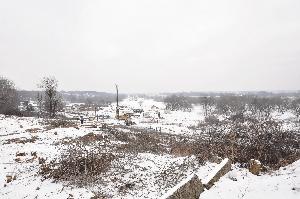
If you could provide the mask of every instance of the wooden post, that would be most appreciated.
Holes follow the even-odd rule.
[[[115,84],[117,96],[116,97],[117,104],[116,109],[116,118],[119,119],[119,101],[118,90],[118,86],[119,85]]]
[[[95,117],[97,120],[98,121],[97,108],[95,105]]]

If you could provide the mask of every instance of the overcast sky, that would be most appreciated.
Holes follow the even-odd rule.
[[[119,84],[121,92],[201,91],[271,90],[291,90],[300,89],[300,0],[294,0],[204,0],[80,0],[1,0],[0,5],[0,74],[14,81],[17,87],[21,89],[36,89],[37,82],[44,76],[53,75],[59,80],[60,90],[79,90],[114,91],[114,82]]]

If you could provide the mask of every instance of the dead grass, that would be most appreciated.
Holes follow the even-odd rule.
[[[235,122],[229,121],[218,124],[211,124],[206,127],[204,132],[202,133],[207,135],[197,142],[197,155],[205,159],[209,157],[216,156],[224,158],[225,157],[230,157],[235,163],[239,163],[244,167],[248,167],[250,159],[258,159],[263,165],[273,169],[277,169],[300,159],[300,136],[299,132],[288,131],[282,129],[281,124],[271,119],[262,121],[251,118],[245,118],[244,122]]]
[[[68,149],[63,152],[60,157],[54,160],[49,163],[44,163],[40,168],[40,174],[45,178],[52,178],[58,181],[69,181],[77,185],[83,186],[89,184],[87,183],[95,182],[97,176],[106,171],[109,167],[111,163],[116,157],[111,153],[103,153],[98,150],[87,150],[84,146],[74,145],[70,145]]]
[[[202,133],[198,136],[191,137],[153,132],[142,131],[133,133],[126,133],[118,131],[111,132],[115,137],[126,143],[119,146],[118,149],[128,153],[139,153],[148,152],[156,154],[170,154],[176,156],[196,156],[201,164],[207,161],[214,161],[220,158],[230,157],[235,163],[239,163],[244,167],[248,167],[249,159],[256,159],[261,161],[263,165],[273,169],[277,169],[292,163],[300,158],[300,133],[298,132],[283,130],[280,123],[270,119],[266,120],[258,120],[254,118],[244,118],[243,121],[234,122],[230,120],[220,122],[208,120],[201,125]]]
[[[51,119],[43,121],[45,126],[46,124],[46,130],[49,130],[57,128],[78,128],[78,124],[74,121],[73,120],[59,119],[49,120]]]
[[[23,137],[19,138],[14,138],[5,140],[3,144],[14,144],[12,143],[16,144],[20,144],[33,143],[38,139],[36,136],[32,136],[31,138],[27,138]]]
[[[230,121],[217,122],[209,120],[201,125],[202,133],[198,136],[175,135],[142,129],[127,128],[123,131],[118,127],[113,127],[105,129],[100,133],[90,133],[84,136],[73,139],[68,139],[58,143],[67,147],[59,158],[47,164],[45,163],[41,164],[40,174],[46,178],[51,178],[62,181],[67,181],[78,186],[83,186],[93,183],[99,182],[99,176],[105,175],[109,169],[110,172],[116,170],[125,175],[128,171],[124,169],[124,165],[132,165],[130,157],[136,157],[138,153],[150,153],[160,155],[168,154],[178,157],[182,157],[195,156],[200,164],[210,161],[219,161],[220,158],[229,157],[236,163],[240,163],[241,166],[247,167],[250,159],[256,159],[261,161],[263,165],[273,169],[289,164],[300,158],[299,148],[300,138],[298,133],[281,130],[280,124],[273,121],[259,121],[250,119],[243,122],[234,123]],[[157,178],[165,182],[169,182],[175,179],[180,179],[182,171],[191,166],[187,163],[163,171]],[[120,193],[132,188],[131,184],[120,187]]]
[[[36,133],[42,130],[43,129],[37,128],[30,128],[32,129],[27,129],[24,131],[31,133]]]

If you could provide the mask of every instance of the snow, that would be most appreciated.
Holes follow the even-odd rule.
[[[247,199],[254,199],[252,198],[263,199],[269,198],[276,199],[280,199],[284,198],[293,199],[300,198],[300,159],[292,164],[283,168],[282,168],[277,171],[270,173],[263,174],[259,176],[254,175],[246,169],[241,169],[236,167],[231,171],[219,180],[209,191],[205,191],[201,196],[201,199],[214,199],[218,198],[227,199],[236,199],[240,198]]]
[[[225,158],[221,163],[216,166],[212,172],[210,172],[210,174],[204,179],[203,179],[202,183],[205,184],[206,184],[211,181],[211,180],[224,166],[228,163],[229,159],[227,158]]]
[[[87,188],[80,188],[69,186],[61,182],[53,182],[50,180],[44,180],[38,175],[39,167],[38,160],[31,155],[32,152],[36,152],[38,157],[43,157],[49,162],[60,155],[62,148],[57,146],[58,142],[64,139],[75,138],[95,131],[92,129],[81,128],[77,129],[73,128],[58,128],[47,130],[40,119],[32,118],[6,117],[1,116],[0,125],[0,155],[0,173],[1,181],[0,198],[66,198],[71,194],[75,198],[89,198],[94,195],[94,191],[101,190],[112,198],[120,198],[121,194],[124,198],[154,198],[158,198],[169,188],[185,177],[191,174],[200,168],[195,157],[175,157],[168,155],[158,155],[147,153],[140,153],[130,159],[124,158],[124,162],[116,163],[123,165],[127,173],[124,175],[113,168],[105,175],[101,177],[103,181],[95,187]],[[28,142],[24,144],[15,142],[7,143],[10,139],[20,138],[28,139],[36,136],[36,141],[32,143]],[[119,188],[127,183],[131,183],[135,184],[135,188],[124,193],[119,193]],[[16,174],[16,179],[9,183],[5,183],[6,175],[11,173]],[[25,152],[25,156],[16,157],[16,152]],[[35,132],[30,132],[26,130],[35,128],[41,129]],[[112,176],[122,180],[117,182],[112,182]],[[112,118],[107,121],[119,123]],[[180,165],[187,165],[184,169],[180,169]],[[112,141],[110,144],[119,144],[121,143]],[[19,162],[14,160],[19,157]],[[167,174],[162,173],[167,172]]]
[[[0,199],[19,198],[67,198],[71,194],[76,198],[89,198],[94,195],[91,191],[83,189],[68,187],[65,186],[61,183],[54,183],[49,180],[42,180],[40,176],[37,175],[39,166],[38,161],[31,156],[31,152],[37,152],[37,156],[49,159],[59,156],[59,152],[57,148],[53,143],[65,137],[75,137],[87,133],[82,130],[81,134],[77,132],[75,134],[75,129],[71,128],[67,129],[55,129],[48,131],[32,133],[27,132],[26,129],[38,128],[43,129],[43,126],[39,124],[40,120],[33,118],[4,117],[2,116],[0,120],[0,155],[1,153],[0,162],[0,172],[1,182]],[[15,138],[30,138],[34,136],[38,137],[37,141],[33,143],[18,144],[13,142],[9,144],[4,144],[7,140]],[[16,175],[16,179],[9,183],[5,183],[6,179],[6,175],[10,174]],[[20,156],[20,162],[15,161],[17,152],[25,152],[26,156]],[[53,134],[57,131],[57,135]]]
[[[176,157],[169,155],[163,155],[147,153],[141,153],[121,159],[117,164],[123,164],[127,174],[118,173],[117,168],[113,168],[100,178],[102,182],[91,188],[81,188],[70,186],[65,183],[48,180],[44,180],[38,175],[39,167],[38,161],[31,156],[31,152],[37,152],[37,156],[46,158],[48,162],[60,155],[62,149],[55,144],[64,139],[80,137],[92,132],[103,133],[100,129],[72,128],[59,128],[47,130],[40,119],[34,118],[7,117],[0,114],[0,198],[67,198],[71,195],[75,198],[91,198],[98,189],[114,198],[160,198],[163,194],[172,192],[195,174],[201,179],[204,179],[203,183],[209,180],[226,162],[224,161],[219,165],[215,163],[198,164],[196,157]],[[236,166],[210,189],[201,194],[201,198],[205,199],[216,198],[276,198],[300,198],[300,160],[277,171],[256,176],[252,174],[246,169],[241,169]],[[177,111],[165,111],[165,104],[150,99],[134,98],[128,98],[119,103],[129,109],[143,109],[145,113],[149,114],[149,118],[144,118],[143,113],[132,118],[136,124],[132,128],[141,129],[155,129],[164,133],[176,134],[192,136],[197,132],[189,127],[196,125],[204,119],[202,106],[194,106],[191,112]],[[105,115],[111,117],[107,119],[101,119],[102,123],[118,126],[119,130],[130,133],[130,129],[123,128],[124,122],[115,119],[115,104],[97,110],[97,115]],[[296,128],[293,124],[288,122],[296,118],[290,113],[281,114],[273,113],[276,119],[285,121],[284,128],[291,129]],[[18,143],[6,143],[11,139],[28,139],[36,137],[36,142]],[[131,183],[135,185],[134,189],[128,190],[124,193],[120,193],[120,187],[127,183]],[[6,184],[6,175],[11,173],[16,174],[16,180]],[[25,156],[20,156],[20,162],[15,161],[17,152],[26,152]],[[87,117],[96,115],[93,110],[84,112]],[[125,144],[119,141],[109,141],[114,145]],[[66,113],[67,116],[72,117],[77,114]],[[35,132],[28,131],[35,128],[40,129]],[[112,181],[113,177],[120,180]],[[158,118],[158,111],[162,118]],[[181,167],[179,165],[189,165]]]

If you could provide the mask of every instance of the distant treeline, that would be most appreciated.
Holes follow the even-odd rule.
[[[195,104],[199,104],[200,98],[205,97],[211,97],[215,98],[216,97],[237,96],[249,96],[263,98],[268,98],[272,97],[277,98],[275,97],[286,98],[300,98],[300,91],[285,91],[277,92],[257,91],[240,91],[238,92],[181,92],[165,93],[161,93],[157,95],[136,94],[136,96],[141,97],[148,99],[153,99],[160,102],[165,102],[165,99],[171,96],[178,96],[185,97],[190,103]]]
[[[168,96],[173,95],[189,97],[216,97],[221,96],[236,95],[241,95],[245,96],[246,95],[264,97],[300,97],[300,90],[296,91],[253,91],[249,91],[225,92],[185,92],[165,93],[161,93],[161,95]]]
[[[289,111],[293,112],[299,119],[300,115],[300,99],[299,95],[290,96],[272,95],[251,95],[229,94],[217,96],[209,96],[189,97],[181,95],[170,95],[164,98],[164,103],[166,104],[166,108],[173,111],[178,110],[188,111],[191,110],[193,104],[197,104],[202,105],[205,112],[205,117],[213,114],[220,114],[230,116],[243,116],[246,112],[250,112],[255,115],[262,117],[269,118],[272,112],[275,111],[282,113]]]
[[[61,91],[58,93],[60,93],[64,101],[67,101],[73,103],[78,103],[97,104],[104,104],[114,102],[116,101],[116,94],[103,92],[91,91]],[[16,92],[18,92],[19,99],[22,101],[25,100],[31,100],[36,101],[39,91],[29,91],[21,90]],[[126,96],[125,94],[119,94],[119,99],[123,99],[127,97]]]

